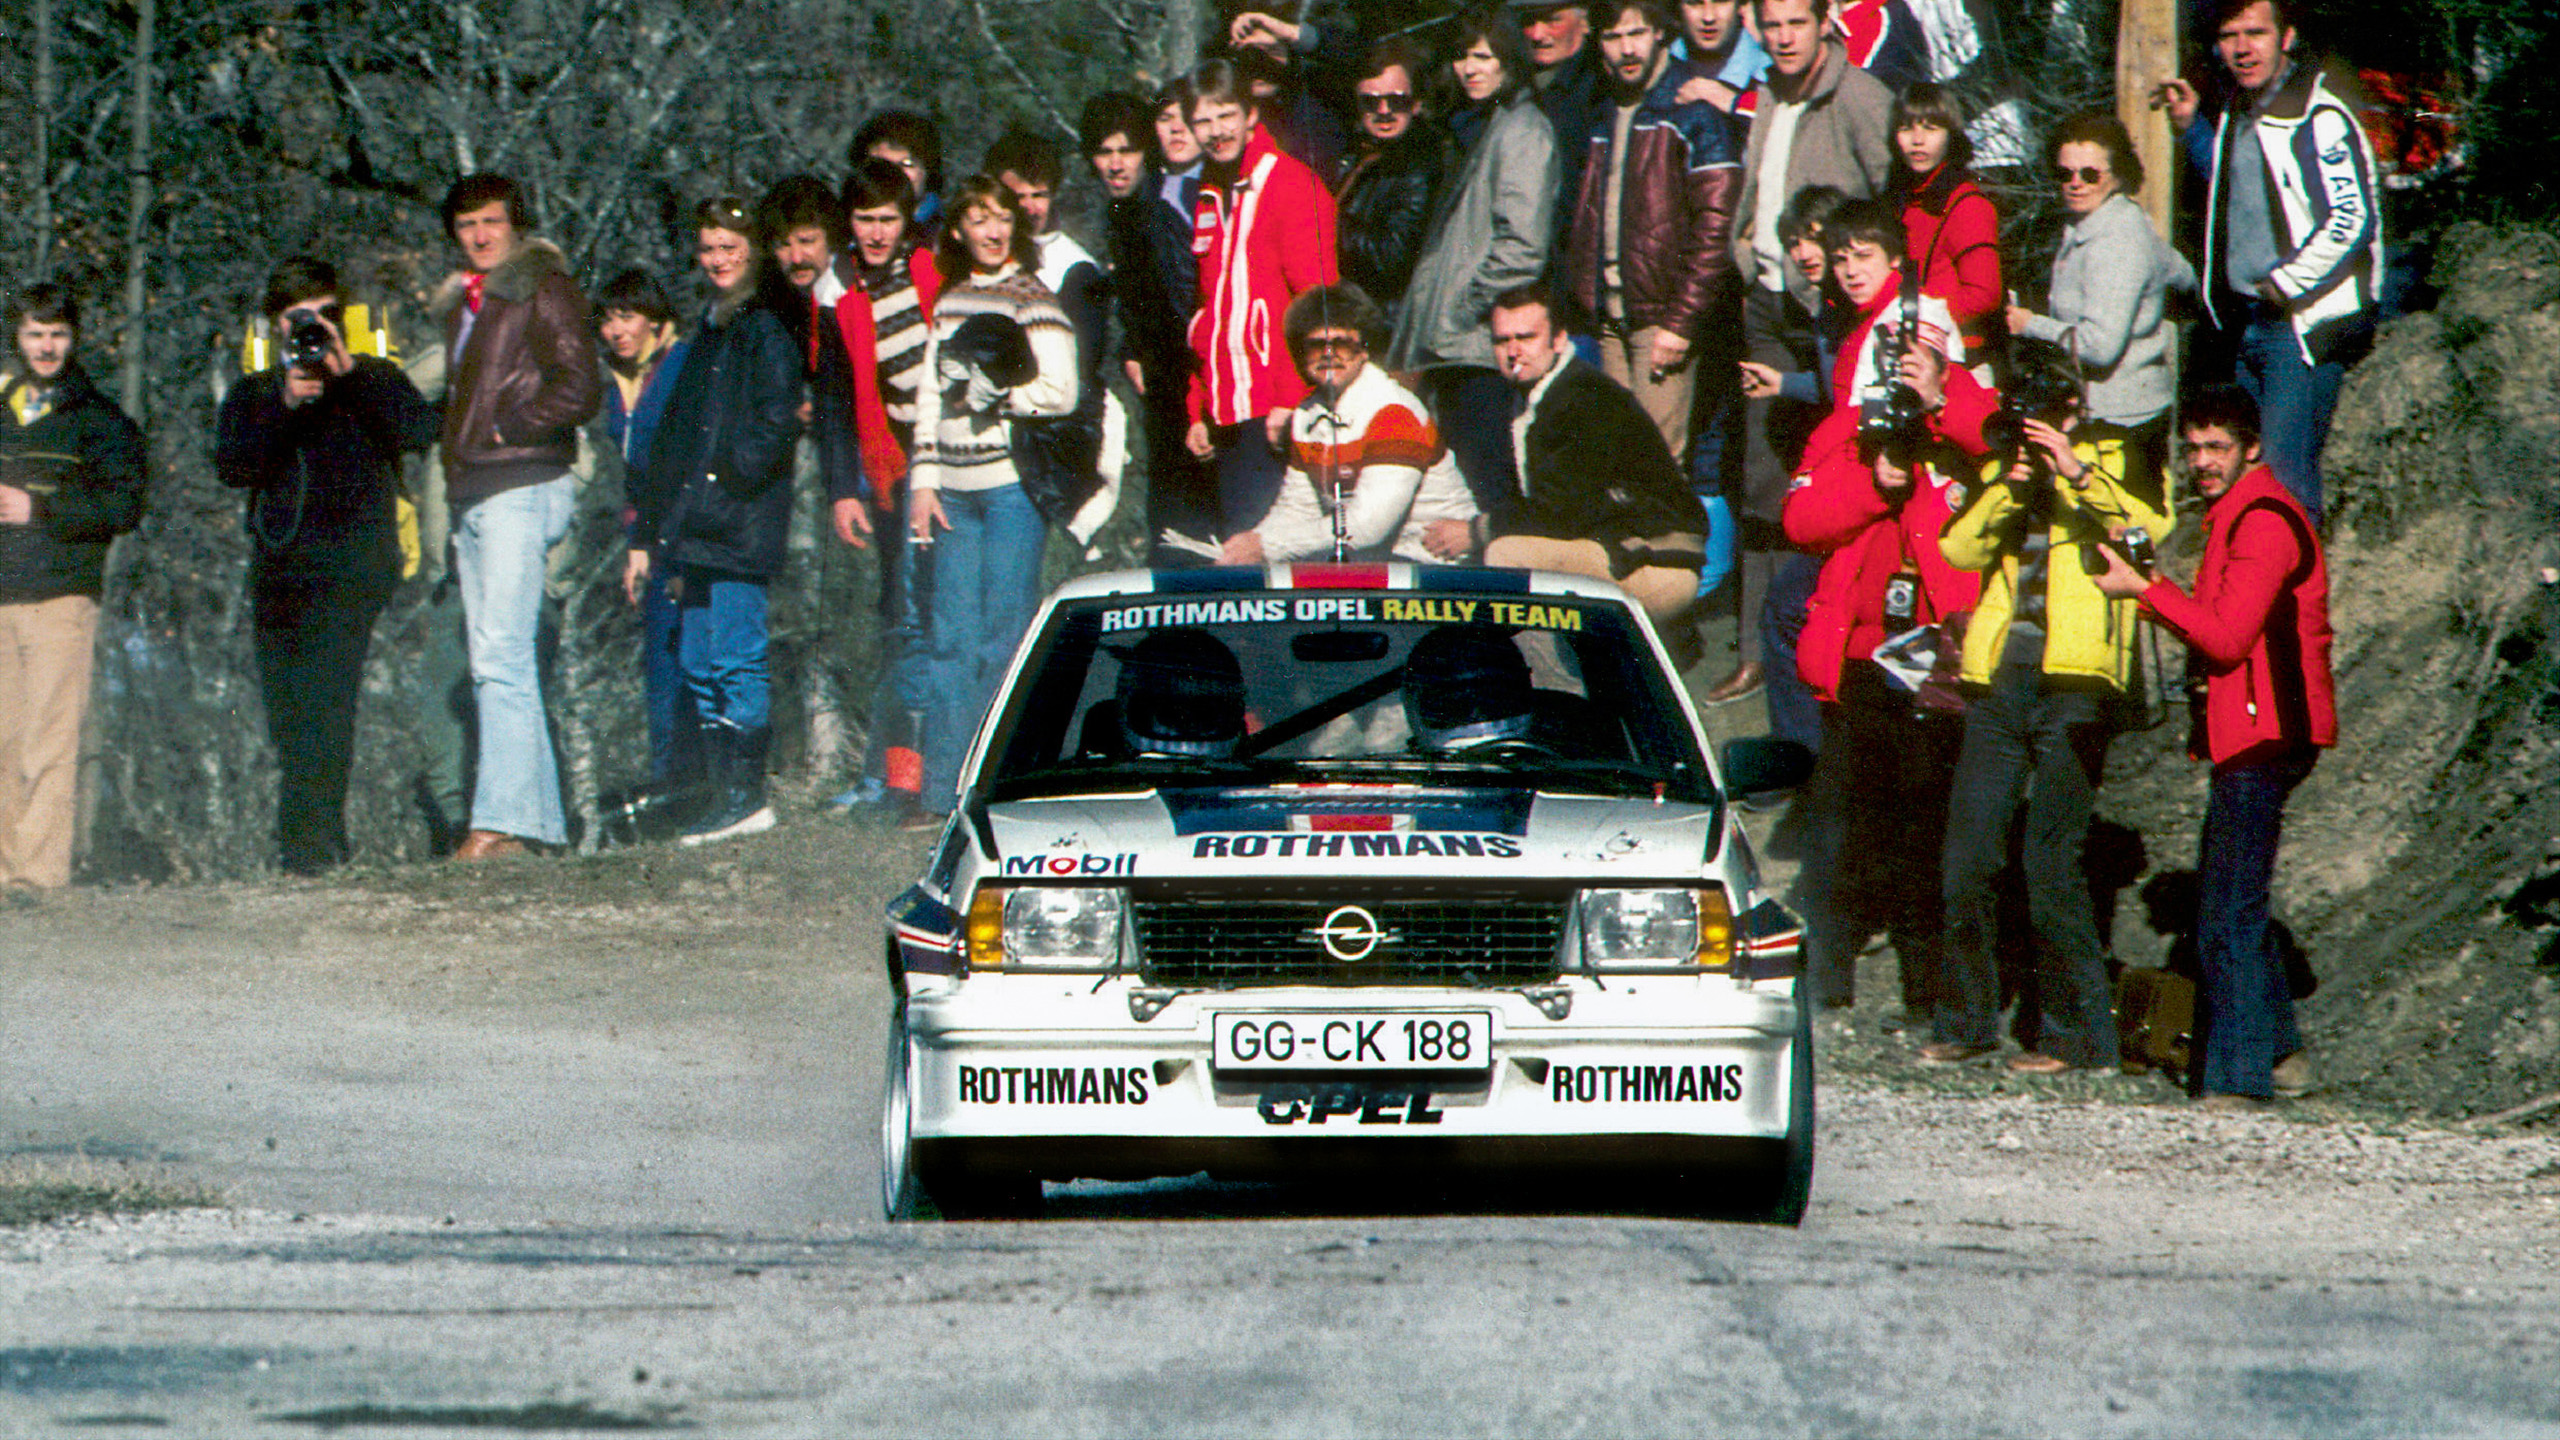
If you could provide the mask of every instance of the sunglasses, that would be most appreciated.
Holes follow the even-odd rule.
[[[318,307],[298,306],[284,312],[282,319],[291,324],[301,324],[313,319],[321,319],[336,327],[344,327],[345,307],[341,302]]]
[[[2096,167],[2083,166],[2078,168],[2057,165],[2054,171],[2056,182],[2069,185],[2075,177],[2084,185],[2095,186],[2109,178],[2109,171]]]
[[[1312,334],[1303,342],[1305,350],[1310,354],[1325,352],[1345,354],[1365,352],[1365,345],[1358,336],[1336,333]]]
[[[1409,91],[1394,92],[1359,92],[1358,98],[1364,111],[1405,113],[1415,108],[1415,96]]]

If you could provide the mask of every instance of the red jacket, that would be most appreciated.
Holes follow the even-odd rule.
[[[879,380],[876,327],[870,295],[859,283],[849,286],[835,306],[836,321],[851,367],[856,433],[865,476],[875,505],[885,512],[892,507],[907,469],[907,458],[898,443],[887,414]],[[941,280],[932,247],[919,244],[906,259],[922,315],[929,328]]]
[[[1921,277],[1921,292],[1945,300],[1965,333],[1968,355],[1979,362],[1992,322],[2005,320],[2003,280],[1999,249],[1999,218],[1996,208],[1967,172],[1942,167],[1915,183],[1902,208],[1908,252]]]
[[[1335,201],[1309,168],[1279,151],[1265,128],[1256,126],[1240,159],[1240,178],[1227,187],[1203,180],[1195,213],[1193,249],[1200,263],[1201,305],[1189,322],[1189,343],[1198,362],[1190,383],[1188,411],[1192,421],[1232,426],[1297,404],[1307,392],[1281,336],[1283,312],[1297,293],[1338,280]]]
[[[2334,746],[2336,730],[2325,558],[2308,513],[2263,465],[2248,472],[2208,509],[2206,543],[2193,597],[2166,579],[2155,582],[2140,599],[2144,607],[2179,634],[2202,660],[2208,675],[2202,731],[2190,752],[2219,766],[2293,748]]]
[[[1893,574],[1907,567],[1920,577],[1916,619],[1929,624],[1974,608],[1983,577],[1948,564],[1938,542],[1945,525],[1963,503],[1964,489],[1925,463],[1915,467],[1913,489],[1898,507],[1887,505],[1857,451],[1854,414],[1835,411],[1817,431],[1807,455],[1817,460],[1795,479],[1781,516],[1789,539],[1810,552],[1827,554],[1797,647],[1798,672],[1821,700],[1835,700],[1844,663],[1869,658],[1884,639],[1885,590]]]

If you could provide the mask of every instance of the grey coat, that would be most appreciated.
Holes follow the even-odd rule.
[[[1551,126],[1526,87],[1500,107],[1468,160],[1414,270],[1388,356],[1389,368],[1407,372],[1444,364],[1494,365],[1488,322],[1492,299],[1502,291],[1538,279],[1546,266],[1562,166]]]
[[[2189,262],[2160,238],[2137,203],[2118,193],[2067,226],[2054,261],[2046,314],[2032,316],[2022,333],[2025,337],[2051,342],[2077,354],[2086,381],[2089,413],[2096,419],[2126,426],[2135,426],[2167,410],[2174,397],[2175,329],[2165,320],[2165,303],[2170,290],[2194,290],[2197,278]]]
[[[1893,152],[1890,124],[1895,94],[1870,74],[1851,63],[1840,40],[1826,39],[1818,76],[1806,95],[1783,179],[1785,196],[1792,197],[1810,185],[1828,185],[1855,199],[1880,195],[1889,176]],[[1765,73],[1754,89],[1756,114],[1745,149],[1742,185],[1733,213],[1731,240],[1736,271],[1746,286],[1757,282],[1758,264],[1752,246],[1771,126],[1768,120],[1780,104]],[[1819,313],[1819,302],[1793,265],[1778,266],[1790,291],[1811,311]]]

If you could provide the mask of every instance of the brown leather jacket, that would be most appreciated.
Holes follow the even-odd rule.
[[[455,345],[465,313],[462,286],[448,282],[432,304],[443,327],[451,366],[440,443],[449,497],[458,502],[556,478],[575,464],[578,428],[597,413],[602,396],[588,306],[555,246],[533,239],[488,274],[466,344]]]
[[[1730,241],[1742,176],[1735,139],[1724,114],[1703,101],[1681,102],[1676,93],[1694,72],[1671,62],[1639,102],[1630,123],[1621,198],[1620,252],[1621,298],[1627,333],[1658,326],[1694,341],[1701,339],[1731,272]],[[1588,146],[1580,191],[1565,241],[1564,274],[1581,323],[1600,324],[1606,191],[1613,162],[1615,102],[1604,93]]]

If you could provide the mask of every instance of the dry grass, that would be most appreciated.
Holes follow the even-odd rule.
[[[219,1207],[224,1201],[219,1192],[201,1182],[172,1176],[157,1167],[79,1157],[64,1159],[20,1156],[0,1160],[0,1227],[19,1227],[96,1214],[133,1214],[159,1210]]]

